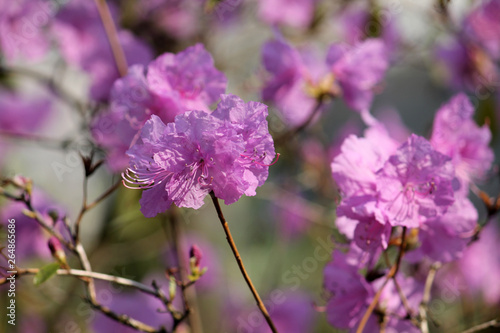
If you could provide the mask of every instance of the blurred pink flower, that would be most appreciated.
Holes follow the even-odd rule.
[[[317,1],[318,0],[259,0],[259,7],[258,16],[264,21],[272,25],[280,25],[282,24],[303,29],[307,28],[311,23],[314,16],[314,12]]]
[[[37,0],[22,0],[16,1],[0,0],[0,50],[8,61],[15,61],[23,58],[31,60],[37,60],[41,58],[48,52],[50,45],[49,38],[45,30],[46,26],[50,23],[53,14],[52,10],[52,6],[45,1]]]
[[[474,108],[465,94],[461,93],[456,95],[440,108],[437,112],[434,121],[431,143],[436,150],[451,157],[456,170],[457,177],[461,180],[466,195],[467,195],[469,182],[483,179],[487,172],[490,168],[494,159],[494,155],[492,150],[489,146],[491,138],[491,132],[487,125],[480,127],[476,124],[473,118],[474,112]]]
[[[110,91],[114,81],[120,77],[108,39],[103,26],[95,3],[83,0],[70,0],[58,13],[52,26],[52,31],[57,41],[63,57],[68,63],[76,66],[89,74],[91,79],[90,96],[97,101],[106,101],[109,97]],[[129,31],[118,29],[118,37],[129,66],[136,64],[145,64],[152,59],[152,52],[146,44],[132,35]],[[115,8],[111,6],[112,13],[116,12]],[[114,18],[116,22],[116,13]]]

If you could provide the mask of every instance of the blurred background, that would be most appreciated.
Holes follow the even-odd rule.
[[[458,91],[466,92],[476,108],[477,123],[490,125],[493,135],[492,145],[498,154],[498,78],[486,83],[453,71],[450,58],[440,58],[439,50],[453,44],[460,34],[465,18],[481,1],[386,0],[345,1],[301,0],[287,1],[229,0],[225,1],[205,0],[126,0],[108,2],[126,52],[130,48],[129,62],[145,63],[166,52],[176,53],[201,42],[214,58],[215,66],[228,77],[228,93],[236,94],[246,101],[262,101],[261,92],[268,74],[262,64],[262,45],[279,34],[298,48],[314,48],[323,60],[331,42],[349,43],[391,30],[392,50],[390,67],[375,96],[371,111],[380,121],[405,125],[408,131],[429,137],[435,111]],[[105,152],[98,150],[89,128],[92,118],[107,109],[112,82],[119,77],[95,4],[91,1],[68,0],[0,1],[0,171],[3,179],[21,175],[32,179],[41,208],[55,207],[72,221],[76,219],[82,204],[84,169],[81,157],[96,151],[95,161],[105,157]],[[322,310],[326,302],[323,286],[323,268],[329,261],[334,246],[340,246],[345,240],[335,227],[335,208],[340,196],[331,177],[330,164],[347,134],[361,134],[364,127],[359,115],[339,100],[333,100],[322,113],[320,121],[315,122],[289,144],[275,146],[281,157],[271,168],[268,182],[258,189],[255,197],[242,197],[237,203],[222,207],[241,255],[257,289],[283,332],[337,332],[327,322]],[[207,273],[196,283],[190,296],[203,332],[268,332],[234,260],[210,200],[200,209],[176,209],[171,213],[148,219],[139,210],[140,191],[133,191],[120,186],[112,195],[86,214],[81,223],[81,238],[94,271],[120,276],[150,285],[153,278],[164,288],[169,287],[164,270],[178,266],[172,239],[177,234],[179,251],[187,264],[190,247],[195,244],[202,250],[201,266],[208,268]],[[82,282],[70,277],[55,277],[40,286],[33,286],[31,275],[16,281],[17,323],[15,327],[8,326],[6,315],[0,318],[0,332],[132,332],[91,309],[82,299],[84,288]],[[435,288],[431,305],[432,332],[456,332],[499,316],[498,280],[484,280],[472,287],[459,280]],[[154,298],[124,287],[98,282],[97,295],[102,304],[152,325],[172,322],[168,314],[156,312],[160,305]],[[52,261],[47,243],[48,236],[33,223],[28,231],[17,229],[18,267],[40,267]],[[120,179],[120,173],[112,171],[104,163],[88,180],[88,198],[95,199]],[[5,240],[7,219],[23,220],[22,207],[2,198],[0,207],[2,244]],[[270,102],[270,112],[268,119],[271,134],[276,137],[290,128]],[[477,185],[494,197],[500,192],[496,165],[488,181]],[[493,255],[486,273],[500,270],[500,256]],[[472,196],[483,222],[487,214],[481,202]],[[1,286],[0,309],[7,307],[6,286]],[[484,250],[497,255],[499,242],[492,241]],[[494,58],[486,73],[496,74],[498,62]],[[366,13],[357,28],[353,13]],[[70,266],[78,267],[78,261],[67,253]],[[22,38],[13,50],[11,36]],[[483,70],[482,63],[476,63],[474,70]],[[186,325],[178,332],[189,332]]]

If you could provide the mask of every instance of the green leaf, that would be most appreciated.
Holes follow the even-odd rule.
[[[34,277],[33,281],[35,286],[37,286],[41,284],[50,278],[54,275],[55,275],[60,266],[58,263],[51,263],[42,267],[39,271]]]

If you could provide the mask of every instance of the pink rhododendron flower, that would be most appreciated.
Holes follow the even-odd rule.
[[[494,155],[492,149],[488,146],[491,139],[491,134],[487,125],[480,127],[476,124],[473,118],[474,109],[468,98],[463,94],[458,94],[440,108],[435,117],[431,143],[435,149],[442,153],[451,157],[456,170],[457,175],[463,183],[466,193],[468,186],[468,182],[483,178],[491,166],[494,159]]]
[[[315,99],[310,91],[314,85],[319,84],[321,80],[325,79],[328,72],[325,62],[317,59],[319,58],[313,53],[300,52],[287,43],[282,39],[278,39],[267,42],[263,47],[262,52],[262,60],[265,68],[271,75],[262,92],[262,99],[272,101],[276,106],[286,124],[293,126],[297,126],[303,123],[310,115],[315,105]]]
[[[500,1],[496,0],[490,0],[483,3],[467,16],[465,22],[465,31],[474,39],[480,43],[485,50],[495,59],[500,58],[500,22],[498,18],[500,15]]]
[[[254,102],[245,103],[235,95],[221,95],[221,101],[214,112],[210,114],[203,111],[191,111],[177,116],[174,123],[164,124],[159,117],[154,115],[146,123],[137,142],[126,152],[131,158],[130,167],[124,176],[126,183],[145,189],[141,199],[141,210],[146,217],[151,217],[168,209],[173,202],[180,207],[198,208],[202,206],[204,197],[212,190],[218,198],[225,200],[226,204],[235,203],[243,194],[255,195],[256,188],[264,183],[268,175],[268,168],[275,155],[273,141],[268,131],[266,118],[267,114],[267,106]]]
[[[420,246],[406,253],[405,259],[411,262],[417,262],[423,259],[424,256],[436,261],[443,262],[449,262],[458,259],[461,255],[469,242],[477,223],[478,217],[477,210],[469,200],[465,198],[457,198],[453,205],[448,208],[447,212],[443,215],[425,220],[425,223],[421,223],[418,232],[418,239]]]
[[[342,201],[337,209],[337,221],[339,230],[349,238],[354,239],[356,244],[363,249],[372,249],[378,246],[387,247],[391,227],[384,213],[377,205],[377,172],[381,169],[391,153],[396,152],[397,142],[388,136],[387,130],[382,125],[378,124],[366,130],[364,139],[351,135],[346,139],[341,147],[341,153],[335,157],[331,165],[332,174],[343,197]]]
[[[345,329],[354,328],[361,319],[368,306],[370,301],[374,294],[373,289],[367,281],[360,275],[358,266],[348,263],[345,254],[337,250],[333,254],[333,260],[324,268],[324,289],[331,294],[326,310],[328,322],[333,326],[340,329]],[[373,328],[377,327],[375,315],[371,315],[369,322],[367,326]]]
[[[345,254],[337,250],[333,253],[333,260],[324,268],[324,289],[331,294],[326,307],[327,319],[331,325],[339,329],[349,329],[349,332],[355,332],[373,297],[380,288],[385,279],[377,277],[373,278],[361,275],[359,264],[366,265],[367,261],[359,261],[353,260],[359,251],[354,247]],[[387,332],[420,332],[417,328],[413,326],[409,320],[402,319],[407,314],[393,280],[390,280],[382,292],[377,308],[388,314],[386,328]],[[403,276],[400,274],[396,277],[410,308],[417,312],[422,299],[424,284],[413,278]],[[364,331],[369,332],[378,332],[380,328],[380,320],[377,316],[377,312],[373,312],[369,318]],[[368,271],[374,264],[373,260],[368,266]]]
[[[429,142],[423,138],[413,134],[397,151],[394,155],[390,156],[382,169],[377,172],[377,182],[379,197],[379,203],[391,224],[412,227],[419,227],[419,217],[432,218],[442,214],[454,201],[454,193],[452,182],[455,176],[454,169],[449,157],[434,150]]]
[[[200,43],[177,54],[166,53],[156,59],[146,67],[139,65],[132,66],[126,76],[116,81],[111,92],[111,102],[110,111],[102,115],[93,122],[93,135],[99,143],[109,150],[108,162],[112,170],[121,170],[128,164],[128,158],[124,153],[137,138],[139,131],[152,114],[157,115],[165,123],[174,121],[175,116],[190,110],[196,110],[209,111],[209,106],[217,101],[226,88],[226,77],[214,67],[213,59]]]
[[[371,39],[352,46],[344,44],[333,44],[329,49],[326,61],[322,61],[314,52],[300,52],[280,38],[264,44],[262,55],[264,67],[271,75],[264,88],[262,94],[264,99],[271,101],[275,104],[287,124],[294,126],[302,124],[309,117],[315,106],[320,95],[327,94],[336,97],[342,96],[348,106],[358,111],[368,111],[372,101],[375,87],[382,79],[389,65],[386,50],[383,42],[377,39]]]
[[[328,51],[327,62],[335,78],[342,90],[342,96],[348,106],[357,111],[363,111],[368,110],[371,105],[374,93],[374,89],[377,84],[381,82],[389,66],[388,53],[384,44],[380,39],[369,39],[353,46],[348,46],[344,44],[333,44]]]

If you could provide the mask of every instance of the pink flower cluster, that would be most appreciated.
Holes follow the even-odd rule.
[[[401,237],[401,227],[407,228],[406,238],[413,244],[403,259],[408,262],[421,262],[426,258],[434,261],[449,262],[460,257],[474,232],[479,214],[468,198],[469,185],[484,178],[493,161],[493,152],[488,145],[492,135],[487,127],[479,127],[473,120],[474,109],[465,95],[459,93],[437,111],[430,141],[413,133],[405,142],[398,142],[389,135],[387,129],[380,123],[371,124],[362,138],[352,135],[345,139],[340,154],[335,157],[331,165],[332,173],[343,198],[337,209],[337,226],[352,242],[348,253],[335,252],[332,263],[325,269],[325,286],[332,294],[327,310],[331,324],[340,328],[355,328],[381,282],[377,279],[370,283],[369,278],[359,275],[359,269],[365,267],[371,272],[381,252],[386,249],[393,237]],[[397,330],[403,327],[401,323],[395,322],[390,326]],[[399,281],[404,286],[408,278],[400,277]],[[414,285],[417,281],[411,279],[407,282]],[[371,324],[377,324],[374,316]]]
[[[314,52],[300,52],[280,37],[265,44],[262,51],[263,64],[266,70],[271,74],[262,92],[263,99],[273,102],[287,124],[294,126],[302,124],[310,115],[318,99],[325,94],[334,97],[342,97],[348,106],[357,111],[367,111],[371,105],[374,94],[374,88],[382,80],[389,65],[387,52],[384,42],[378,39],[370,39],[359,43],[353,46],[341,43],[332,44],[329,49],[325,60],[321,60]]]

